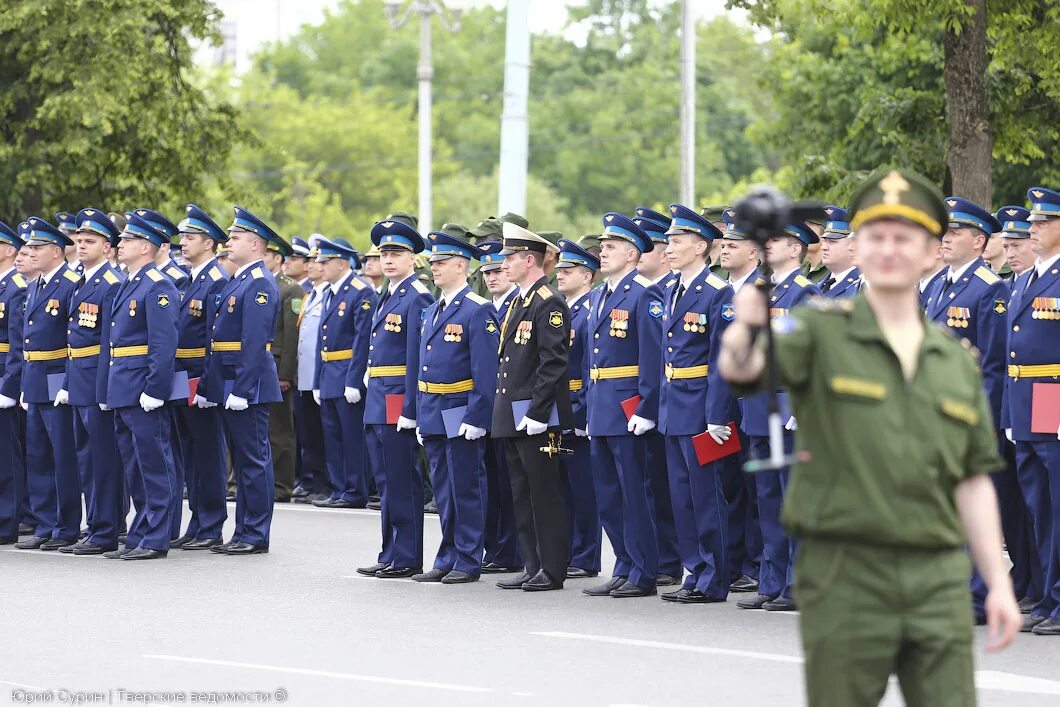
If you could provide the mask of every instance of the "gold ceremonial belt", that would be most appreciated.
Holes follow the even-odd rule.
[[[406,365],[395,365],[393,366],[377,366],[368,368],[368,374],[370,378],[391,377],[402,377],[406,375]]]
[[[571,379],[569,382],[569,392],[576,392],[582,390],[584,386],[584,383],[582,379]]]
[[[0,342],[0,353],[6,353],[10,352],[10,343],[6,342],[2,342],[1,344]]]
[[[186,359],[201,358],[205,357],[206,353],[205,347],[199,348],[177,348],[175,356],[178,359]]]
[[[148,345],[144,345],[117,347],[112,347],[110,356],[114,358],[137,356],[148,355]]]
[[[590,370],[590,379],[593,380],[619,379],[639,376],[639,365],[633,365],[631,366],[607,367],[602,368],[594,367]]]
[[[228,341],[215,341],[211,343],[211,352],[240,352],[242,349],[242,341],[236,341],[232,342]],[[265,347],[266,351],[271,351],[272,347],[272,343],[267,343]]]
[[[47,351],[24,351],[24,361],[51,361],[65,359],[67,356],[67,348]]]
[[[1007,370],[1008,376],[1013,379],[1026,378],[1043,378],[1060,377],[1060,364],[1043,364],[1041,365],[1008,365]]]
[[[74,348],[72,347],[68,349],[68,357],[71,359],[77,359],[100,355],[101,349],[101,345],[93,345],[93,346]]]
[[[349,360],[352,359],[353,352],[351,347],[351,349],[332,351],[321,350],[321,360],[325,362]]]
[[[666,364],[664,371],[667,380],[680,380],[706,377],[709,372],[709,367],[707,364],[689,367],[675,367],[670,364]]]
[[[451,383],[431,383],[423,381],[418,382],[418,391],[434,394],[453,394],[467,392],[473,390],[473,380],[467,379]]]

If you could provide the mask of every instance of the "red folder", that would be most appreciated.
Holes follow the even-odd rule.
[[[1060,384],[1054,383],[1033,383],[1032,388],[1032,401],[1031,432],[1056,435],[1060,426]]]
[[[620,404],[627,419],[627,421],[634,415],[641,401],[641,396],[636,395],[621,402]]]
[[[737,427],[735,423],[729,423],[728,427],[731,431],[730,438],[720,445],[706,432],[693,436],[692,440],[698,463],[702,466],[734,454],[742,449]]]
[[[396,424],[402,413],[404,397],[404,394],[389,394],[385,396],[386,416],[386,420],[388,424]]]
[[[194,406],[194,402],[197,395],[198,385],[199,387],[200,377],[189,378],[189,391],[188,402],[189,406]]]

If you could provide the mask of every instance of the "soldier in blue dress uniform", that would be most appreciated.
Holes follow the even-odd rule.
[[[227,452],[221,426],[220,411],[215,407],[200,407],[205,398],[198,390],[190,405],[186,400],[174,400],[173,409],[181,458],[185,461],[183,483],[187,488],[190,519],[184,534],[179,533],[182,504],[179,477],[173,505],[175,520],[170,529],[180,537],[171,546],[191,551],[211,548],[221,544],[222,527],[226,519],[225,484],[227,469]],[[186,374],[190,381],[203,377],[207,352],[222,293],[230,278],[215,257],[217,247],[227,241],[227,233],[200,208],[188,203],[185,217],[178,225],[182,257],[189,268],[188,282],[181,295],[178,313],[178,336],[175,370]]]
[[[119,231],[103,210],[89,208],[77,213],[74,237],[82,275],[69,303],[68,343],[69,347],[66,378],[56,396],[56,404],[69,404],[73,412],[73,429],[75,448],[85,502],[87,535],[76,544],[60,548],[60,552],[82,555],[96,555],[117,549],[119,531],[125,516],[124,489],[115,433],[113,412],[101,410],[97,396],[97,383],[101,346],[110,340],[103,326],[103,314],[124,278],[106,259],[111,249],[117,247]]]
[[[695,211],[678,203],[670,206],[673,217],[666,251],[670,264],[678,273],[678,281],[669,287],[664,300],[663,331],[664,381],[660,389],[659,428],[665,438],[672,499],[683,563],[689,574],[679,590],[664,594],[661,599],[681,603],[712,603],[726,600],[730,584],[728,552],[728,507],[723,490],[723,477],[717,473],[717,463],[699,464],[692,438],[706,431],[716,444],[723,444],[733,433],[727,425],[733,405],[731,392],[717,372],[717,359],[722,332],[733,317],[733,291],[727,282],[710,271],[707,262],[713,241],[723,234]]]
[[[1011,272],[1003,278],[1008,286],[1011,294],[1017,277],[1033,267],[1036,257],[1030,235],[1029,210],[1021,206],[1007,205],[999,208],[994,215],[1003,228],[1000,235],[1006,262]],[[1004,403],[1001,413],[1004,417]]]
[[[350,261],[356,251],[342,239],[327,240],[322,238],[316,242],[317,261],[321,264],[324,280],[328,283],[323,295],[323,308],[319,319],[313,392],[320,411],[326,465],[332,491],[328,498],[315,501],[314,505],[331,508],[364,508],[367,502],[368,488],[368,468],[364,424],[366,386],[364,380],[369,354],[371,323],[377,300],[375,291],[352,272]]]
[[[568,523],[570,530],[570,555],[567,571],[567,578],[596,577],[601,570],[601,526],[595,491],[587,426],[585,379],[588,375],[587,341],[591,286],[599,268],[599,259],[571,240],[561,238],[557,272],[558,289],[566,298],[571,317],[570,347],[568,354],[569,383],[574,429],[564,434],[564,445],[572,451],[571,455],[561,458]]]
[[[177,226],[165,216],[156,211],[148,209],[138,209],[134,212],[152,227],[162,233],[165,239],[156,256],[155,262],[156,268],[174,282],[180,293],[188,286],[188,273],[171,257],[171,249],[173,245],[179,245],[180,232]]]
[[[68,340],[68,305],[80,278],[65,262],[65,250],[73,242],[54,226],[39,217],[31,217],[24,246],[41,277],[29,286],[23,330],[24,356],[21,396],[27,407],[26,452],[27,483],[31,508],[38,521],[34,536],[15,545],[20,549],[55,550],[75,543],[79,534],[81,519],[81,487],[74,448],[72,413],[68,405],[54,405],[65,374]]]
[[[23,360],[22,327],[28,281],[15,269],[15,258],[24,242],[11,227],[0,221],[0,544],[15,543],[18,539],[25,479],[24,451],[21,432],[22,422],[18,401]]]
[[[659,558],[644,435],[656,427],[661,373],[661,321],[663,306],[661,289],[638,273],[635,266],[641,252],[651,250],[655,243],[630,218],[618,213],[605,214],[600,260],[605,282],[591,297],[588,330],[592,334],[588,356],[587,411],[594,478],[602,524],[615,550],[616,562],[610,581],[582,591],[590,596],[639,597],[655,595]]]
[[[368,362],[365,418],[366,438],[370,463],[381,498],[382,547],[375,564],[357,569],[360,574],[382,578],[410,577],[422,570],[423,481],[417,465],[416,414],[416,392],[419,375],[419,341],[420,323],[433,299],[428,289],[415,274],[415,255],[424,249],[425,244],[409,217],[397,213],[373,226],[370,239],[379,248],[383,272],[390,283],[379,300],[372,319],[370,351]]]
[[[848,214],[843,208],[830,204],[824,208],[827,217],[820,237],[822,244],[822,262],[828,269],[828,275],[819,285],[823,294],[833,299],[854,297],[860,287],[861,271],[854,263]]]

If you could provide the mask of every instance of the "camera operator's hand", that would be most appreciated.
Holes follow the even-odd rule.
[[[733,299],[735,313],[734,324],[739,323],[751,327],[764,327],[768,319],[768,310],[765,293],[756,286],[743,286]]]

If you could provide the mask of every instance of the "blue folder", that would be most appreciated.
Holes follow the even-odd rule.
[[[47,380],[49,399],[54,402],[58,392],[62,387],[62,383],[67,375],[64,373],[47,374]]]
[[[442,410],[441,414],[447,438],[452,439],[459,436],[459,430],[467,411],[467,406],[464,405],[448,409]]]
[[[520,400],[512,401],[511,405],[515,424],[518,425],[522,418],[526,416],[532,400]],[[550,427],[559,427],[558,409],[556,404],[554,403],[551,409],[550,415],[547,424]]]
[[[171,388],[168,400],[173,401],[183,400],[187,402],[190,394],[189,379],[187,371],[175,371]]]

